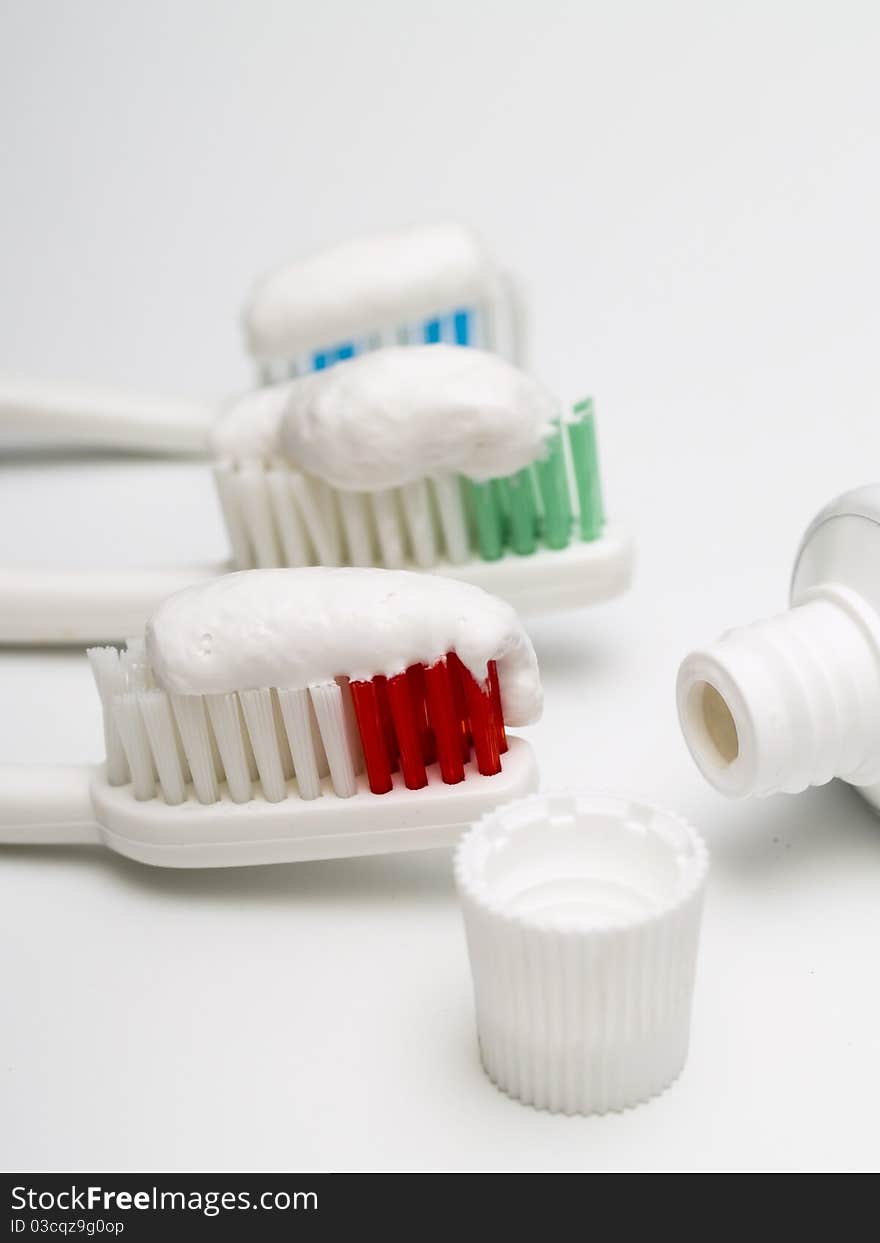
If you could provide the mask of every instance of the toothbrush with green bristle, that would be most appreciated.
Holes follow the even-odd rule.
[[[593,402],[588,398],[564,413],[557,398],[525,373],[492,353],[444,344],[381,349],[240,398],[222,410],[209,435],[217,490],[233,554],[232,569],[319,565],[413,569],[445,575],[483,587],[526,613],[591,604],[620,594],[631,579],[632,545],[626,535],[605,521]],[[214,576],[222,567],[205,567],[172,574],[70,575],[0,572],[0,640],[21,642],[111,640],[136,630],[160,598],[186,581]]]
[[[532,555],[541,546],[556,550],[567,548],[574,540],[593,541],[601,537],[605,522],[600,480],[593,400],[588,398],[575,404],[570,417],[557,425],[545,444],[547,456],[511,476],[478,483],[463,478],[474,520],[476,540],[480,555],[485,561],[497,561],[508,550],[522,556]],[[574,482],[576,503],[572,503],[571,482],[566,459],[570,459]]]

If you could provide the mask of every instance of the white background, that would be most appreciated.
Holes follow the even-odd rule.
[[[445,854],[211,873],[152,871],[93,850],[4,850],[0,859],[0,1165],[60,1169],[876,1169],[880,1099],[880,826],[855,793],[838,784],[797,796],[729,805],[701,782],[677,733],[671,689],[677,663],[690,645],[782,605],[799,532],[828,497],[877,475],[880,308],[880,13],[872,3],[615,4],[503,2],[233,3],[7,0],[0,14],[0,366],[7,372],[105,382],[190,395],[223,395],[249,383],[236,314],[253,276],[279,261],[363,230],[455,216],[475,224],[529,288],[533,368],[566,397],[596,394],[609,509],[636,529],[641,563],[633,592],[601,610],[541,619],[532,629],[546,684],[546,719],[531,732],[547,787],[575,782],[642,794],[681,811],[704,830],[714,855],[688,1066],[678,1084],[651,1105],[604,1119],[569,1119],[532,1112],[497,1093],[478,1066],[463,938]],[[131,566],[221,557],[226,546],[209,478],[203,466],[8,458],[0,470],[0,562]],[[100,756],[98,702],[78,654],[0,652],[0,754],[4,761],[80,761]]]

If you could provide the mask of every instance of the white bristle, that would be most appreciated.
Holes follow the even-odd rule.
[[[341,563],[340,533],[331,491],[327,485],[291,471],[290,486],[310,539],[316,553],[318,564],[335,567]]]
[[[139,646],[127,647],[119,655],[119,668],[123,676],[126,689],[133,691],[142,691],[147,689],[151,682],[151,673],[143,644]]]
[[[313,746],[318,774],[321,779],[328,777],[330,773],[326,750],[312,699],[309,694],[309,718],[312,735]]]
[[[498,307],[489,301],[481,305],[477,322],[478,334],[474,344],[484,349],[492,351],[497,349],[499,339],[509,338],[509,348],[503,352],[506,357],[511,358],[511,348],[514,356],[522,351],[523,345],[522,334],[524,326],[521,316],[521,308],[517,310],[518,299],[512,286],[506,281],[512,301],[507,314],[499,316]]]
[[[471,310],[470,319],[470,344],[475,347],[480,348],[487,348],[486,339],[486,314],[483,308],[479,305],[475,305]]]
[[[257,568],[270,568],[281,564],[281,551],[275,527],[265,469],[260,462],[247,462],[239,470],[239,492],[243,517],[253,548]]]
[[[418,320],[413,322],[402,325],[399,330],[399,335],[400,343],[420,345],[425,343],[425,324],[423,320]]]
[[[375,522],[381,561],[385,568],[402,568],[406,559],[406,551],[402,529],[402,522],[397,494],[394,490],[372,492],[370,498]]]
[[[272,704],[275,730],[277,739],[285,782],[293,779],[294,773],[293,761],[277,690],[272,689]]]
[[[173,695],[171,701],[185,754],[190,768],[197,797],[201,803],[208,804],[218,801],[218,793],[214,751],[203,697],[196,695]]]
[[[326,753],[331,779],[335,793],[340,797],[352,797],[356,791],[356,777],[348,742],[346,718],[341,689],[334,681],[310,686],[310,692]]]
[[[443,475],[433,478],[432,483],[447,559],[454,564],[462,564],[471,557],[467,523],[460,481],[456,476]]]
[[[354,566],[370,566],[375,564],[370,514],[367,505],[366,498],[363,493],[340,491],[338,495],[340,512],[345,539],[348,550],[348,563]]]
[[[221,462],[214,473],[236,563],[241,568],[308,565],[379,565],[400,569],[410,561],[420,568],[433,568],[442,554],[454,565],[468,561],[472,554],[467,515],[459,479],[451,475],[417,480],[400,488],[370,492],[345,492],[283,464],[248,461],[235,468]]]
[[[255,757],[250,737],[245,720],[240,700],[238,700],[239,719],[242,732],[247,762],[249,776],[252,783],[258,782],[259,778]]]
[[[246,733],[243,727],[239,703],[236,695],[232,693],[209,695],[205,697],[208,713],[223,765],[231,799],[237,803],[247,802],[251,797],[251,782],[250,757],[245,743]]]
[[[202,804],[212,804],[227,796],[234,803],[245,803],[254,797],[254,782],[269,803],[295,796],[312,800],[324,794],[322,780],[329,774],[335,795],[345,798],[355,796],[364,762],[362,746],[348,677],[306,688],[264,688],[210,695],[171,695],[156,687],[143,645],[135,640],[121,655],[114,648],[92,649],[89,657],[111,720],[108,735],[119,751],[117,771],[125,774],[116,784],[131,782],[133,796],[140,801],[158,796],[170,805],[178,805],[195,796]],[[225,782],[228,796],[220,791]]]
[[[216,463],[213,471],[217,493],[230,542],[236,566],[240,569],[254,568],[253,554],[244,521],[239,495],[239,483],[238,472],[230,463]]]
[[[181,761],[181,749],[168,696],[163,690],[151,689],[140,694],[139,701],[141,714],[151,750],[163,797],[168,804],[175,805],[182,803],[185,799],[187,774]]]
[[[102,704],[107,778],[110,785],[124,785],[129,779],[129,767],[113,712],[113,698],[125,690],[124,672],[120,669],[118,650],[111,647],[93,647],[86,651]]]
[[[155,797],[156,787],[155,772],[150,744],[139,707],[137,692],[128,691],[116,696],[113,705],[114,716],[128,762],[134,796],[139,802]]]
[[[222,783],[225,779],[225,773],[222,759],[214,732],[207,714],[207,706],[205,706],[205,715],[211,753],[215,776],[217,782]]]
[[[435,523],[430,496],[426,480],[419,479],[401,487],[400,492],[402,506],[410,539],[414,562],[421,568],[431,568],[436,564],[437,554]]]
[[[301,798],[311,800],[321,795],[320,773],[313,736],[311,701],[307,689],[292,690],[278,689],[278,699],[293,761],[295,775]]]
[[[353,770],[356,774],[364,770],[364,759],[362,745],[350,684],[350,679],[346,677],[341,677],[336,680],[340,689],[345,727],[346,740]]]
[[[146,644],[144,638],[140,636],[131,636],[125,639],[125,651],[132,660],[136,660],[148,666],[148,661],[146,651]]]
[[[290,481],[291,472],[286,467],[272,467],[267,472],[267,484],[278,533],[280,537],[285,565],[292,567],[304,566],[314,563],[314,558],[306,527],[294,499]]]
[[[338,492],[323,480],[312,478],[310,484],[312,495],[315,496],[322,522],[326,552],[322,557],[322,564],[331,565],[343,565],[341,519],[339,513]]]
[[[271,691],[267,689],[241,691],[239,696],[253,749],[264,795],[268,802],[280,802],[285,796],[285,779],[277,732]]]

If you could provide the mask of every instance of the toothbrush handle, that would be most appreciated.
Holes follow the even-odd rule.
[[[48,570],[0,567],[0,644],[17,645],[52,644],[76,645],[115,641],[142,634],[147,619],[164,598],[185,587],[215,577],[231,568],[227,563],[184,568],[129,571]]]
[[[0,844],[40,845],[94,843],[100,841],[100,833],[95,817],[90,791],[94,769],[87,766],[2,766],[0,770]]]
[[[182,399],[155,397],[56,383],[20,379],[0,379],[0,433],[4,442],[26,447],[71,446],[161,454],[205,456],[208,452],[208,432],[216,412],[212,405]]]

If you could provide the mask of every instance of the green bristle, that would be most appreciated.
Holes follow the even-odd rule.
[[[506,486],[506,480],[502,478],[495,478],[490,481],[494,501],[501,523],[502,542],[505,546],[509,543],[510,527],[510,508]]]
[[[571,534],[572,513],[561,432],[558,426],[547,442],[545,457],[536,463],[535,467],[543,510],[543,541],[549,548],[560,549],[568,546]]]
[[[481,482],[462,479],[466,508],[481,558],[488,561],[500,560],[507,548],[519,555],[531,555],[541,545],[558,550],[570,546],[574,510],[570,480],[573,471],[579,502],[581,538],[586,541],[598,539],[604,523],[592,399],[587,399],[574,406],[572,419],[567,423],[568,451],[559,423],[546,443],[544,457],[512,476]],[[570,450],[571,462],[565,460]]]
[[[537,545],[537,512],[532,475],[530,468],[525,468],[501,482],[506,494],[506,507],[509,523],[510,543],[515,553],[525,555],[533,553]]]
[[[568,425],[568,434],[579,499],[581,537],[587,542],[600,537],[605,519],[602,499],[593,400],[589,398],[575,404],[573,411],[573,419]]]
[[[468,481],[468,490],[471,500],[475,524],[477,541],[481,556],[484,560],[493,561],[501,558],[504,545],[504,532],[503,515],[496,494],[495,481],[483,482]]]

